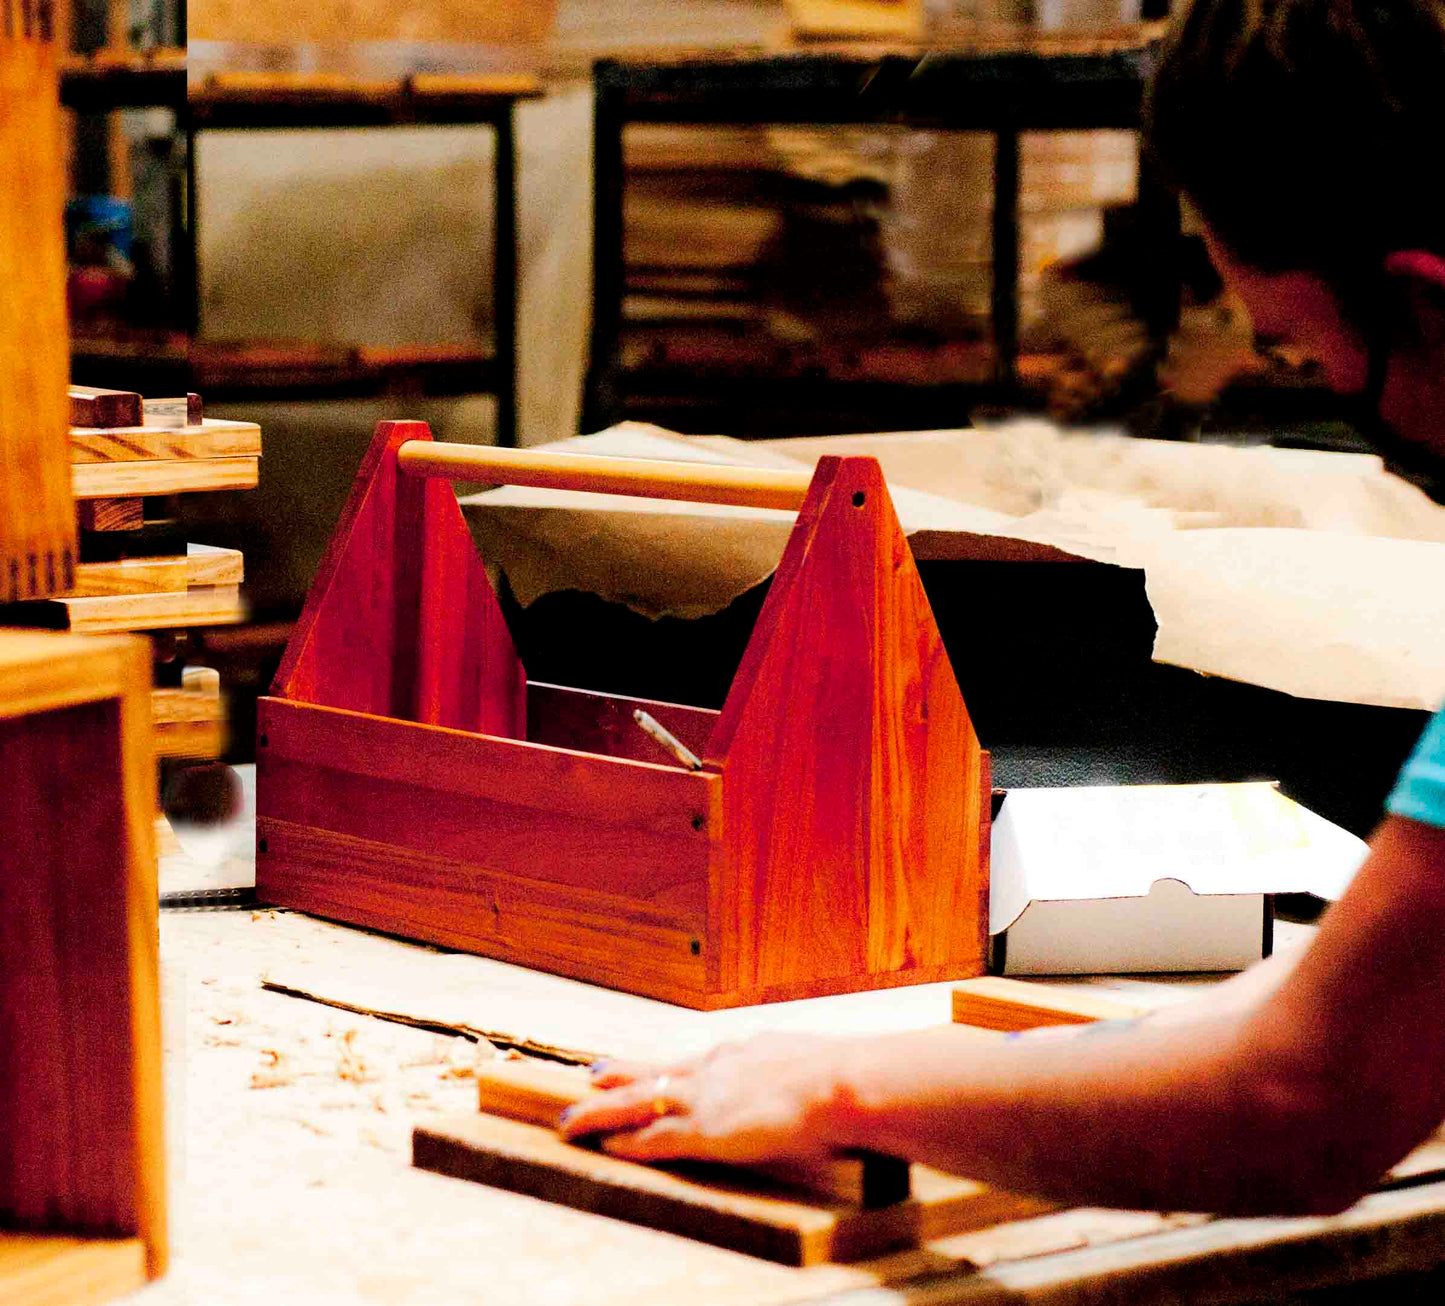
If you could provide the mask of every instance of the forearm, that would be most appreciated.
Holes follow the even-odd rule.
[[[1274,1077],[1250,1052],[1246,1018],[1229,1013],[1184,1024],[1142,1025],[1107,1035],[981,1045],[960,1030],[934,1030],[840,1045],[832,1117],[837,1143],[903,1155],[1004,1187],[1043,1194],[1070,1203],[1252,1214],[1334,1209],[1350,1201],[1359,1183],[1351,1173],[1322,1173],[1308,1121],[1317,1104]]]

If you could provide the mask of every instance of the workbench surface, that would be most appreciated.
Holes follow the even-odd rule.
[[[487,1306],[691,1302],[698,1306],[826,1302],[841,1306],[1052,1303],[1260,1302],[1352,1278],[1425,1270],[1445,1258],[1445,1178],[1370,1196],[1340,1217],[1285,1220],[1207,1220],[1199,1216],[1072,1210],[942,1240],[925,1248],[855,1265],[792,1269],[637,1226],[410,1168],[412,1123],[475,1108],[474,1060],[492,1046],[476,1034],[579,1053],[682,1052],[765,1028],[835,1030],[919,1027],[949,1018],[949,984],[721,1012],[692,1012],[469,956],[421,947],[291,913],[260,910],[161,913],[173,1263],[168,1277],[125,1300],[141,1306],[255,1306],[487,1302]],[[162,861],[162,889],[245,882],[251,864],[242,836],[232,845],[186,841],[189,852]],[[461,1035],[408,1026],[261,986],[265,979],[291,990],[469,1030]],[[1125,990],[1153,981],[1110,981]]]

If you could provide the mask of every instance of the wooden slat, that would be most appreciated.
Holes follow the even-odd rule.
[[[261,453],[261,428],[253,423],[207,419],[199,424],[166,426],[147,420],[146,424],[108,429],[72,426],[69,432],[70,460],[74,464],[133,462],[173,459],[196,460],[257,456]]]
[[[0,631],[0,718],[34,714],[121,695],[129,675],[129,641],[95,639],[7,629]]]
[[[21,1306],[96,1306],[139,1290],[146,1282],[145,1247],[140,1238],[111,1239],[0,1232],[0,1301]]]
[[[244,558],[240,551],[192,544],[185,555],[118,559],[112,562],[83,563],[76,568],[76,584],[69,598],[185,592],[189,588],[236,586],[244,579]]]
[[[1132,1019],[1147,1013],[1150,1007],[1071,991],[1061,991],[1044,984],[993,976],[965,981],[954,987],[952,999],[953,1022],[1000,1031],[1013,1031],[1040,1027],[1091,1023],[1100,1020]]]
[[[102,428],[140,426],[144,419],[143,396],[135,392],[71,385],[68,391],[70,425],[77,427]]]
[[[420,1167],[677,1233],[793,1266],[852,1260],[915,1244],[921,1235],[933,1238],[1039,1213],[1051,1208],[1039,1201],[1000,1192],[974,1182],[913,1166],[913,1199],[874,1209],[805,1196],[719,1167],[647,1167],[564,1142],[551,1129],[478,1113],[416,1128],[413,1135],[413,1163]]]
[[[77,567],[75,585],[69,597],[74,598],[184,592],[188,587],[187,558],[175,557],[132,558],[102,563],[83,563]]]
[[[479,1106],[483,1112],[554,1129],[562,1111],[597,1093],[585,1069],[526,1059],[480,1062],[475,1071],[479,1092]],[[812,1162],[782,1162],[742,1167],[774,1183],[855,1205],[882,1206],[909,1198],[909,1165],[893,1157],[867,1155]]]
[[[259,461],[255,456],[211,459],[173,459],[81,464],[72,465],[71,471],[74,496],[81,500],[129,496],[150,496],[174,493],[254,488],[258,481]]]
[[[211,722],[219,722],[224,711],[222,702],[218,694],[205,691],[169,688],[158,688],[151,691],[151,700],[153,721],[157,726]]]
[[[95,597],[63,598],[23,606],[39,618],[32,624],[46,625],[56,629],[93,633],[231,624],[245,620],[246,610],[236,585],[191,588],[179,593],[142,593]]]

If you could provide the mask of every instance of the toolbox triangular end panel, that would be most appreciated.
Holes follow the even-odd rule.
[[[731,936],[739,990],[757,992],[809,983],[827,992],[827,977],[898,975],[941,967],[961,975],[981,973],[986,932],[986,765],[876,459],[823,458],[707,751],[709,762],[723,772],[729,885],[723,886],[724,937]]]
[[[273,683],[272,694],[291,700],[513,738],[525,736],[525,675],[482,561],[478,555],[449,481],[402,474],[397,464],[397,450],[405,441],[432,439],[425,422],[379,422]]]

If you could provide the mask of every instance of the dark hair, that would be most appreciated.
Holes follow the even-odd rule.
[[[1166,176],[1193,202],[1216,235],[1244,262],[1265,272],[1300,270],[1318,273],[1336,289],[1347,308],[1369,295],[1388,252],[1421,248],[1445,255],[1445,203],[1440,197],[1445,149],[1445,0],[1193,0],[1176,18],[1148,98],[1145,143]]]

